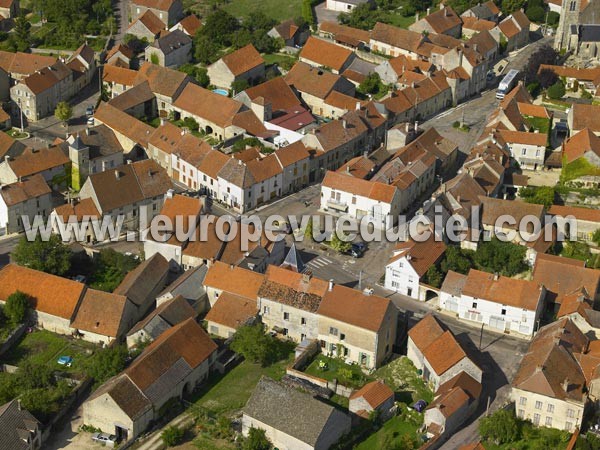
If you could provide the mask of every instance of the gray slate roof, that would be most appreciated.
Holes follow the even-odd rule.
[[[293,242],[292,245],[283,262],[280,267],[290,268],[299,273],[303,273],[306,267],[302,259],[300,254],[295,245]]]
[[[29,448],[27,444],[23,439],[29,437],[29,432],[38,428],[39,423],[35,417],[26,410],[20,408],[17,400],[13,400],[0,407],[0,449],[25,450]]]
[[[267,377],[262,377],[242,412],[248,416],[312,446],[316,444],[323,433],[327,433],[326,425],[333,415],[344,415],[343,413],[307,394],[286,386]]]
[[[195,301],[200,299],[205,294],[205,290],[203,286],[205,277],[208,270],[207,265],[203,265],[189,270],[185,272],[172,283],[160,294],[161,296],[169,293],[174,297],[181,295],[184,299]]]

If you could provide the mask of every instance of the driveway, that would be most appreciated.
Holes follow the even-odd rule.
[[[64,449],[73,450],[102,449],[107,449],[104,445],[91,440],[92,433],[84,432],[79,432],[79,428],[82,424],[82,409],[81,405],[73,415],[70,422],[66,423],[62,428],[53,429],[50,437],[43,447],[46,450],[60,450]]]
[[[129,25],[129,13],[128,11],[129,7],[128,0],[117,0],[114,5],[114,13],[118,26],[118,30],[115,31],[114,36],[114,43],[116,44],[121,43],[124,37],[126,31]]]
[[[325,22],[337,22],[340,12],[336,11],[332,11],[325,8],[327,2],[323,2],[318,5],[314,8],[315,16],[318,24]]]

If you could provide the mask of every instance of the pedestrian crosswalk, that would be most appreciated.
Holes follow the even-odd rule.
[[[307,267],[308,266],[315,268],[321,268],[325,266],[329,265],[333,263],[333,261],[326,258],[322,256],[315,258],[307,263]]]

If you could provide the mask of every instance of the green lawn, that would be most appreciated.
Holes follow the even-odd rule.
[[[94,351],[97,347],[93,344],[81,340],[77,340],[61,335],[44,330],[37,330],[31,333],[26,333],[21,341],[8,352],[4,356],[2,361],[8,364],[18,366],[25,361],[29,361],[35,364],[47,364],[56,370],[66,371],[81,376],[85,375],[84,370],[85,362],[91,358]],[[72,356],[73,360],[71,367],[62,366],[57,363],[58,356]]]
[[[287,0],[284,2],[280,0],[263,0],[259,2],[255,0],[226,0],[222,1],[212,0],[184,0],[184,7],[199,14],[204,15],[210,12],[213,6],[217,5],[234,16],[240,18],[246,17],[251,12],[257,10],[262,10],[269,17],[281,21],[295,18],[301,16],[301,8],[302,0]]]
[[[259,380],[264,375],[277,380],[281,379],[285,373],[285,368],[293,361],[293,353],[288,359],[264,368],[257,364],[254,364],[244,361],[224,376],[217,375],[211,378],[200,393],[196,402],[197,405],[210,411],[215,414],[224,414],[228,415],[237,411],[243,407],[251,395]]]
[[[408,448],[407,440],[417,441],[417,431],[420,426],[404,420],[399,416],[395,416],[388,421],[376,432],[372,434],[365,440],[353,448],[356,450],[381,450],[387,448]],[[418,446],[410,447],[411,448],[418,448]]]
[[[388,16],[388,23],[395,26],[402,28],[407,28],[411,25],[415,23],[415,16],[411,16],[405,17],[400,14],[392,14]]]
[[[551,125],[550,119],[546,118],[528,116],[524,116],[525,121],[532,127],[540,133],[548,134],[550,130],[550,123]]]
[[[562,182],[565,182],[573,180],[583,176],[589,175],[596,176],[600,175],[600,169],[594,165],[590,163],[584,158],[580,158],[566,165],[564,163],[562,170],[560,178]]]
[[[200,435],[193,440],[193,446],[200,450],[234,450],[238,448],[233,444],[227,441],[222,440],[220,441],[215,441],[213,438]],[[184,446],[185,449],[189,446]]]
[[[433,393],[427,386],[425,382],[418,373],[413,363],[405,355],[380,368],[374,373],[373,377],[383,379],[397,394],[397,399],[408,404],[418,400],[422,399],[430,403],[433,399]]]
[[[263,57],[267,66],[270,65],[276,64],[281,67],[287,70],[289,68],[290,68],[296,63],[297,59],[292,56],[288,55],[278,54],[264,54]]]
[[[304,373],[330,381],[335,379],[345,386],[358,388],[364,385],[368,380],[367,376],[362,371],[358,365],[348,365],[341,360],[336,358],[332,358],[319,354],[305,370]],[[318,366],[321,361],[325,362],[327,366],[327,369],[322,369]]]

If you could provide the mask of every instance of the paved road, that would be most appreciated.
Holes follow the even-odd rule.
[[[118,30],[114,34],[114,39],[116,45],[121,42],[129,25],[128,20],[129,13],[128,10],[129,5],[127,0],[116,0],[114,7],[114,13],[118,26]]]

